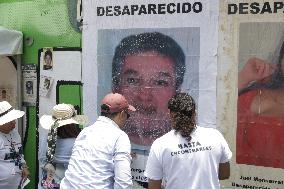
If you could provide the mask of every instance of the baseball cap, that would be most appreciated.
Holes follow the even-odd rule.
[[[118,93],[108,93],[103,99],[101,104],[104,105],[105,105],[109,108],[105,109],[101,108],[101,112],[108,113],[114,113],[124,111],[122,110],[136,111],[136,109],[131,105],[130,105],[124,96]]]

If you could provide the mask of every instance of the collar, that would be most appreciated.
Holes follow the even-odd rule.
[[[107,117],[103,116],[99,116],[97,120],[98,121],[105,122],[103,123],[111,124],[120,129],[120,127],[111,119]]]

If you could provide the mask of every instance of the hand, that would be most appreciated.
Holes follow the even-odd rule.
[[[248,84],[253,81],[262,82],[266,82],[269,77],[273,74],[276,69],[276,65],[271,63],[267,63],[267,62],[261,59],[257,58],[250,58],[247,62],[243,68],[239,73],[238,80],[238,84],[239,90],[243,88],[247,87]]]
[[[22,171],[22,180],[25,181],[30,175],[30,171],[29,173],[28,167],[24,167]]]

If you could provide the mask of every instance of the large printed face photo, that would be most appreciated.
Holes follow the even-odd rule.
[[[120,30],[103,30],[99,31],[98,54],[98,60],[99,70],[103,70],[110,69],[105,66],[109,64],[106,60],[111,61],[112,66],[111,75],[111,90],[120,93],[126,97],[130,104],[134,106],[138,111],[132,112],[123,129],[128,135],[133,144],[144,146],[150,146],[154,140],[171,130],[170,120],[167,105],[169,99],[183,88],[188,92],[191,87],[194,92],[198,91],[198,71],[199,49],[199,28],[180,28],[178,29],[168,29],[163,32],[160,30],[151,30],[143,31],[142,29]],[[99,47],[103,47],[107,49],[107,41],[116,41],[111,58],[106,56],[107,52],[102,52]],[[187,35],[184,34],[179,38],[171,34],[175,33],[179,34],[183,32],[189,31]],[[99,71],[99,78],[103,78],[107,76],[101,76]],[[101,87],[104,84],[99,81]],[[180,44],[181,40],[184,43]],[[191,43],[189,45],[188,39]]]
[[[243,164],[267,167],[281,168],[284,169],[284,137],[283,139],[284,131],[284,71],[284,45],[283,41],[284,37],[284,23],[244,23],[240,24],[240,36],[239,69],[238,88],[239,92],[238,103],[237,145],[236,160],[238,164]]]
[[[167,104],[168,100],[177,92],[175,87],[176,83],[174,63],[169,57],[166,57],[155,52],[148,51],[143,53],[130,55],[125,58],[124,65],[122,69],[121,82],[117,92],[123,94],[130,103],[135,106],[137,110],[129,119],[124,128],[124,129],[134,143],[144,145],[150,145],[154,139],[171,130]]]

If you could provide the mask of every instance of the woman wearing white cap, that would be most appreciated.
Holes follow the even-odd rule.
[[[16,124],[16,119],[20,118],[26,113],[20,110],[16,110],[6,101],[2,101],[0,104],[0,171],[0,189],[16,189],[19,187],[21,180],[25,181],[28,177],[30,173],[29,172],[24,159],[23,152],[20,135],[16,129],[15,130]]]
[[[37,188],[54,189],[59,188],[60,181],[64,176],[65,171],[67,168],[72,151],[73,146],[76,138],[81,130],[78,125],[84,125],[87,121],[87,117],[83,115],[77,115],[74,106],[70,104],[58,104],[53,107],[52,111],[52,115],[43,115],[40,119],[40,124],[42,128],[48,131],[48,135],[47,140],[40,140],[40,161],[42,169],[42,173],[40,182]]]

